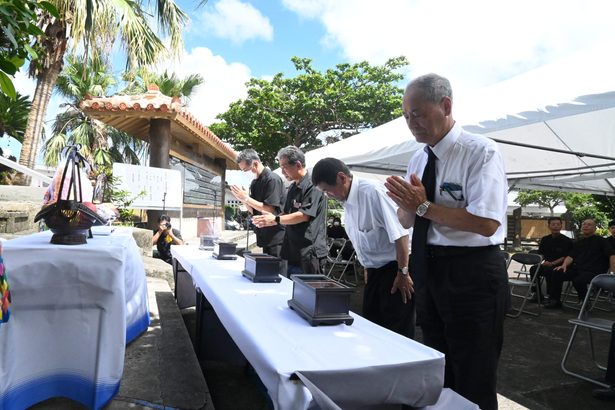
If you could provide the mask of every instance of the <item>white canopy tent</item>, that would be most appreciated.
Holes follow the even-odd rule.
[[[611,195],[615,195],[615,57],[605,48],[595,48],[552,64],[547,65],[486,88],[470,96],[454,95],[453,115],[455,119],[463,124],[466,130],[482,134],[497,141],[505,159],[510,189],[519,188],[572,191]],[[383,125],[327,146],[306,153],[307,166],[312,167],[319,159],[331,156],[343,160],[353,171],[379,178],[394,174],[404,174],[409,157],[423,145],[417,143],[407,127],[404,119],[401,117]]]

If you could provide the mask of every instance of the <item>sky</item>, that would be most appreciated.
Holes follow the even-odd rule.
[[[225,111],[230,103],[246,96],[245,83],[252,77],[268,79],[281,72],[290,78],[296,74],[290,59],[295,56],[313,59],[313,66],[321,70],[333,67],[337,64],[367,61],[372,64],[382,64],[389,58],[404,55],[410,62],[403,83],[421,74],[435,72],[449,78],[456,94],[466,94],[603,43],[613,45],[615,38],[615,2],[608,0],[378,0],[211,0],[200,6],[198,0],[178,0],[180,5],[191,18],[184,32],[184,47],[179,61],[160,63],[159,69],[171,69],[181,76],[198,73],[206,80],[195,92],[189,102],[189,109],[205,124],[213,123],[216,115]],[[19,72],[15,80],[17,90],[25,94],[33,93],[34,83]],[[62,102],[58,96],[53,96],[46,121],[49,128]],[[17,142],[7,143],[7,138],[1,138],[0,145],[16,155],[20,148]],[[119,74],[125,63],[120,53],[112,56],[115,71]]]

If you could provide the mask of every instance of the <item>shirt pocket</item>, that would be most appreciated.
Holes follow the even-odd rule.
[[[358,237],[359,243],[358,245],[360,249],[368,250],[373,249],[378,246],[379,242],[379,229],[374,229],[370,227],[369,229],[358,230]]]

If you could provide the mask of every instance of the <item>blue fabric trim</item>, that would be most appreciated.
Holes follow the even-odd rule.
[[[142,317],[127,327],[126,332],[126,344],[128,344],[145,331],[146,331],[150,323],[149,313],[145,313]]]
[[[119,391],[120,383],[108,384],[98,384],[94,385],[92,381],[80,376],[72,374],[59,374],[29,381],[0,395],[0,410],[22,410],[53,397],[65,397],[76,401],[91,409],[99,409],[105,406]]]

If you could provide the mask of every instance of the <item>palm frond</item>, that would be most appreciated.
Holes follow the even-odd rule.
[[[183,45],[182,32],[189,19],[186,13],[183,12],[173,0],[157,0],[157,15],[160,26],[163,33],[170,36],[170,40],[171,52],[177,56]]]

